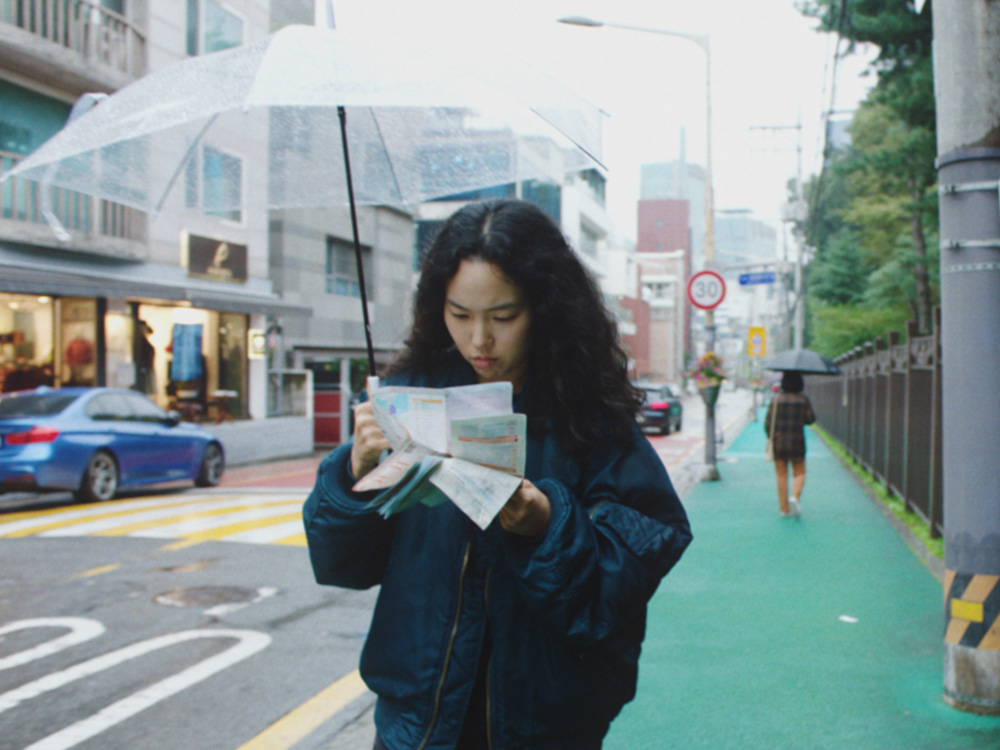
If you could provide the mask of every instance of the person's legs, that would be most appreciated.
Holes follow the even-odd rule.
[[[777,482],[777,487],[780,511],[784,515],[788,515],[790,511],[788,501],[788,466],[785,460],[776,458],[774,463],[775,467]]]
[[[792,484],[792,495],[796,500],[800,500],[804,484],[806,475],[805,458],[792,460],[793,483]]]

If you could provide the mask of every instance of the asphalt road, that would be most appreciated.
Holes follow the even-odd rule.
[[[317,586],[313,581],[301,531],[300,509],[322,453],[296,460],[229,469],[221,486],[209,492],[176,486],[126,496],[109,503],[75,505],[68,494],[0,496],[0,749],[47,750],[100,747],[104,750],[142,750],[167,747],[230,750],[368,750],[372,744],[371,698],[355,672],[376,594]],[[698,481],[704,455],[703,405],[696,396],[686,400],[683,431],[670,436],[650,436],[682,496]],[[716,417],[724,442],[740,430],[750,415],[751,395],[723,392]]]

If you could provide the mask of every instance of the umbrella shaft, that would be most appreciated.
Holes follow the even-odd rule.
[[[376,376],[376,371],[374,353],[368,309],[366,287],[357,219],[356,207],[350,163],[346,125],[346,112],[344,106],[338,106],[338,114],[340,121],[341,136],[349,201],[353,238],[361,300],[370,376]]]

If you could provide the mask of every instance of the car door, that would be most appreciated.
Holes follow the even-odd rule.
[[[117,462],[119,470],[119,480],[122,485],[142,481],[149,475],[150,465],[147,459],[151,451],[155,450],[154,437],[150,429],[132,419],[133,412],[128,403],[121,393],[108,392],[98,394],[89,400],[85,407],[85,413],[95,424],[102,436],[100,443],[112,452]]]
[[[149,458],[149,470],[164,479],[177,479],[190,478],[196,458],[196,440],[179,424],[171,423],[166,413],[154,403],[141,394],[129,392],[123,394],[132,412],[134,421],[150,434]]]

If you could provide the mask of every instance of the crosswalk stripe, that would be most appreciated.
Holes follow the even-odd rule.
[[[241,493],[234,496],[190,493],[182,497],[166,496],[130,501],[121,501],[42,511],[35,514],[20,514],[12,521],[0,515],[0,538],[93,536],[110,537],[135,537],[177,540],[171,548],[188,546],[206,541],[231,541],[247,543],[305,546],[301,510],[304,498],[290,493]]]

